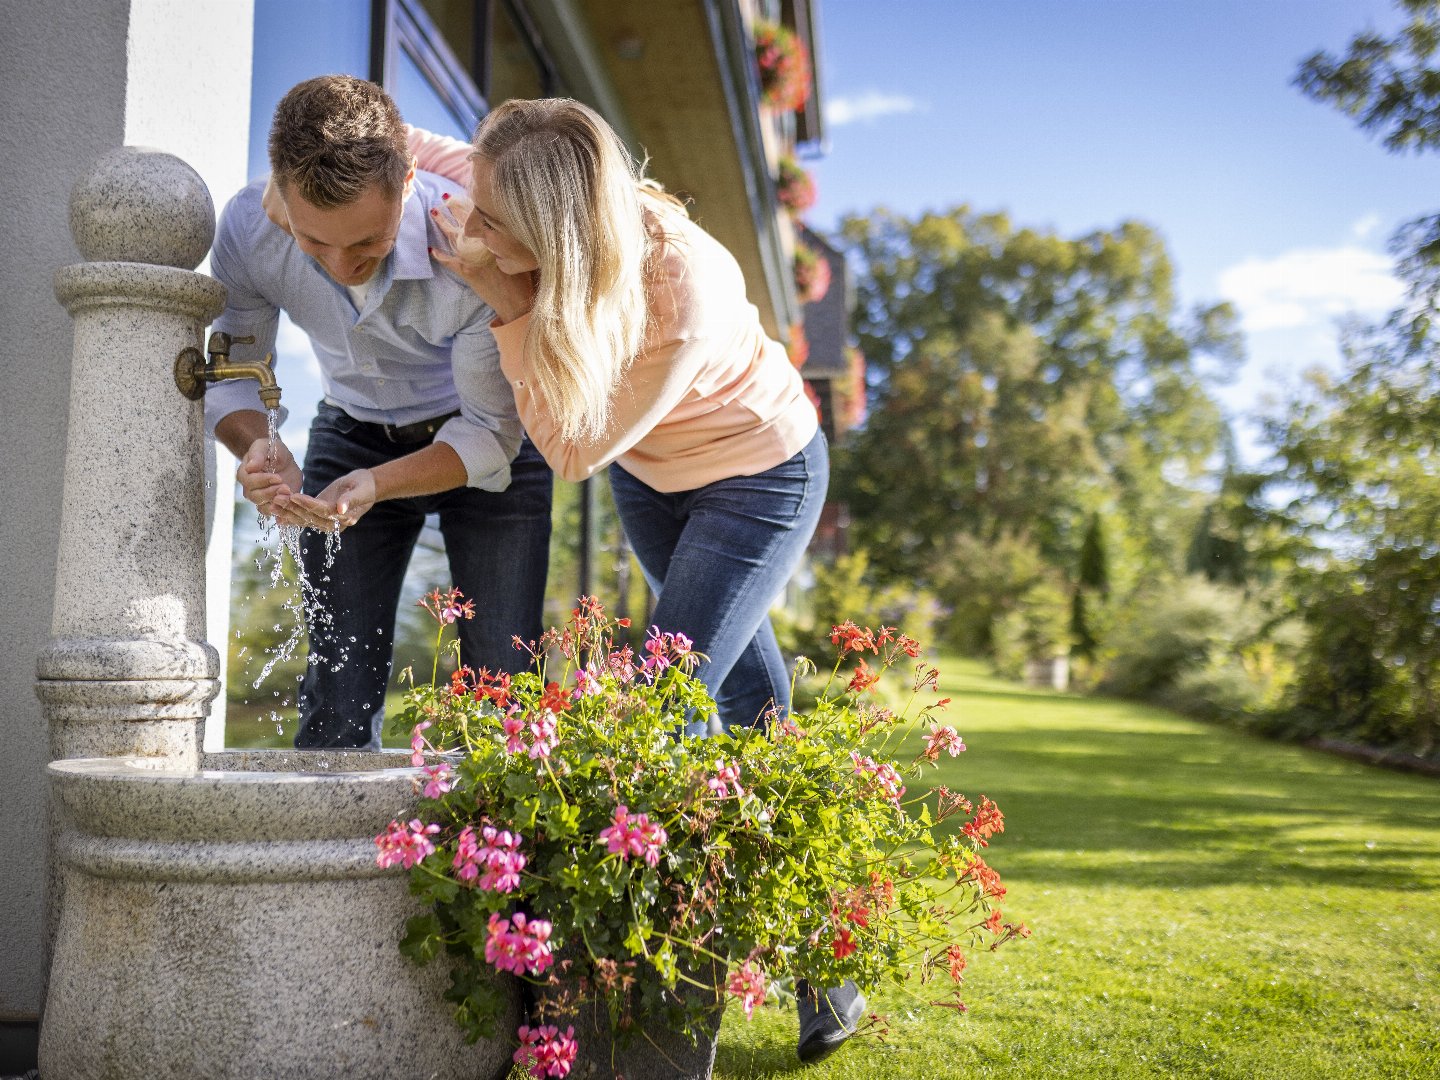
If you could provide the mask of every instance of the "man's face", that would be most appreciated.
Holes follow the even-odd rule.
[[[291,233],[301,250],[316,260],[337,283],[346,286],[358,286],[370,280],[382,262],[394,248],[402,215],[404,193],[389,197],[378,183],[370,186],[359,198],[344,206],[322,208],[308,202],[294,188],[281,188]]]

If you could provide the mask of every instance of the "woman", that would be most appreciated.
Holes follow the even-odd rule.
[[[828,486],[828,453],[818,420],[783,346],[765,335],[735,259],[642,173],[615,133],[596,113],[572,99],[507,101],[485,117],[471,147],[417,131],[410,142],[421,167],[469,184],[472,206],[456,205],[452,221],[436,215],[455,252],[431,252],[437,262],[464,278],[497,314],[492,326],[525,430],[558,475],[575,482],[606,468],[620,519],[657,600],[653,622],[667,632],[684,632],[706,658],[696,672],[715,696],[725,728],[754,724],[789,707],[789,678],[767,614],[813,536]],[[852,1033],[866,1006],[854,983],[817,993],[800,986],[799,1057],[810,1062],[829,1054]]]
[[[767,613],[801,559],[816,526],[828,485],[828,455],[816,414],[782,345],[764,334],[735,258],[690,220],[682,206],[647,180],[610,127],[589,108],[569,99],[510,100],[488,114],[470,147],[418,131],[411,142],[421,168],[468,180],[473,207],[456,206],[454,220],[440,222],[456,253],[432,252],[436,261],[464,278],[497,313],[493,328],[526,432],[559,476],[575,482],[608,467],[614,503],[656,599],[654,624],[689,636],[707,658],[697,672],[714,693],[725,728],[751,724],[788,705],[789,677]]]

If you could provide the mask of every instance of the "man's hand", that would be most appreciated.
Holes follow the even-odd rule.
[[[278,437],[274,444],[273,468],[270,462],[271,443],[268,438],[254,440],[241,458],[236,475],[245,498],[256,506],[260,513],[274,518],[281,525],[296,525],[305,523],[293,518],[285,506],[289,498],[300,492],[302,476],[301,471],[288,447]]]
[[[481,299],[494,310],[501,323],[512,322],[529,312],[534,302],[536,272],[530,271],[512,275],[500,270],[493,255],[482,243],[463,234],[464,222],[474,207],[464,196],[454,196],[447,200],[444,213],[436,213],[434,219],[450,246],[449,252],[431,248],[431,258],[464,280]]]
[[[300,524],[323,531],[340,532],[357,522],[375,504],[377,492],[374,474],[368,469],[358,469],[339,478],[314,498],[301,494],[294,494],[284,498],[285,510]]]

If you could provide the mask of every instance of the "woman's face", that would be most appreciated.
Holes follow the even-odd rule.
[[[498,268],[509,275],[538,270],[538,263],[531,251],[513,236],[496,215],[493,187],[493,163],[483,158],[472,158],[472,179],[470,194],[474,207],[464,223],[464,235],[480,241],[495,257]]]

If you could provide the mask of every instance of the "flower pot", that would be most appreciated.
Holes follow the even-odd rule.
[[[664,1015],[641,1015],[635,1012],[633,1027],[617,1036],[612,1034],[610,1016],[603,1000],[590,999],[578,1004],[554,1004],[580,989],[579,978],[561,979],[555,993],[539,993],[542,1008],[548,1004],[554,1010],[546,1020],[563,1028],[573,1024],[578,1049],[569,1077],[573,1080],[611,1080],[620,1076],[627,1080],[708,1080],[712,1075],[725,999],[722,984],[724,969],[713,965],[704,977],[691,976],[714,985],[701,988],[681,980],[673,991],[665,992],[666,1000],[713,1003],[700,1032],[693,1039],[668,1021]]]

